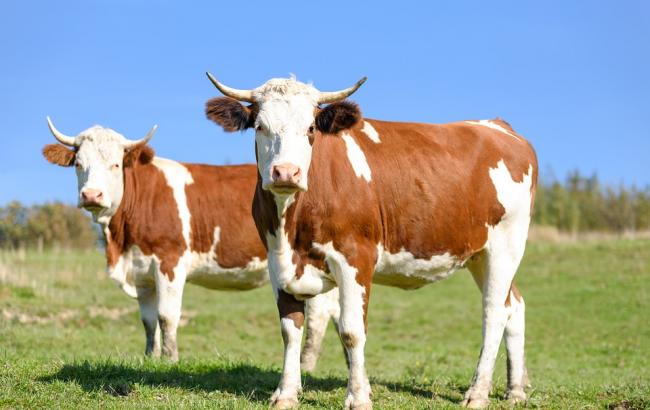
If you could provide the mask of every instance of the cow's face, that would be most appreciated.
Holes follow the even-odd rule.
[[[47,160],[58,165],[67,166],[74,166],[76,170],[78,186],[78,206],[90,211],[96,221],[101,221],[114,215],[120,205],[124,191],[124,168],[132,166],[136,163],[149,162],[153,157],[153,151],[143,143],[135,144],[111,129],[95,126],[84,131],[74,138],[73,150],[59,144],[48,145],[43,149],[43,153]]]
[[[308,190],[308,173],[312,156],[312,146],[315,136],[319,133],[335,134],[354,125],[361,117],[359,110],[354,104],[347,102],[335,102],[322,109],[319,104],[323,102],[331,102],[337,95],[340,100],[355,91],[363,81],[343,92],[331,93],[322,93],[312,86],[292,79],[273,79],[251,92],[245,100],[253,103],[245,107],[232,98],[216,98],[207,102],[206,115],[229,132],[254,127],[258,168],[262,181],[262,188],[280,196]]]

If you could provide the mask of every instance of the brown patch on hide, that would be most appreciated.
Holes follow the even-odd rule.
[[[280,289],[278,292],[278,298],[277,302],[280,318],[287,318],[292,320],[296,328],[301,329],[304,323],[304,302],[298,300],[292,295]]]
[[[216,248],[216,260],[221,267],[228,268],[245,267],[255,256],[264,261],[266,253],[262,242],[259,240],[251,214],[251,208],[257,177],[257,169],[256,165],[213,166],[197,164],[184,164],[190,172],[194,183],[186,186],[185,190],[191,217],[190,223],[191,231],[190,247],[192,251],[206,253],[213,247],[215,227],[220,227],[220,238]]]
[[[517,302],[521,302],[522,300],[522,296],[518,289],[513,282],[508,293],[504,304],[506,308],[511,306],[511,295],[513,295]]]
[[[182,234],[182,226],[173,192],[169,186],[163,172],[150,162],[142,165],[139,161],[133,161],[132,165],[124,168],[124,191],[121,204],[109,224],[110,237],[107,241],[106,253],[108,265],[114,267],[120,256],[134,246],[138,246],[144,255],[155,255],[160,261],[160,270],[172,281],[174,277],[174,269],[187,246]],[[140,155],[134,158],[142,158],[142,155],[149,156],[144,148],[133,151],[134,155],[140,151]]]

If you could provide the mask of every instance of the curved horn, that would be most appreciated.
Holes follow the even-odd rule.
[[[210,80],[219,91],[225,95],[232,98],[236,99],[240,101],[250,102],[254,102],[253,96],[253,92],[250,90],[242,90],[231,88],[220,83],[207,71],[206,74]]]
[[[339,91],[331,92],[321,92],[318,99],[318,103],[330,103],[342,100],[346,98],[355,92],[367,79],[367,77],[364,77],[351,87]]]
[[[68,146],[76,146],[76,137],[71,137],[64,134],[60,132],[56,129],[51,121],[49,116],[47,116],[48,127],[55,138],[61,143]]]
[[[139,140],[131,141],[132,140],[127,140],[124,144],[124,148],[126,149],[130,149],[136,146],[141,144],[143,145],[147,143],[152,137],[157,129],[158,125],[154,125],[147,135],[143,138]]]

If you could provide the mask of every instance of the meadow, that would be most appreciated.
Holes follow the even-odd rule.
[[[75,252],[5,252],[0,252],[0,408],[266,408],[279,379],[283,351],[277,315],[269,286],[250,292],[214,292],[191,285],[186,286],[182,326],[179,330],[180,362],[176,364],[143,358],[144,336],[135,301],[127,297],[105,276],[103,255],[99,251]],[[542,408],[650,408],[650,239],[530,243],[516,281],[527,303],[527,364],[533,386],[523,407]],[[463,269],[447,280],[412,292],[378,286],[373,287],[366,354],[375,408],[457,408],[472,376],[480,348],[481,318],[479,293],[468,272]],[[330,325],[317,370],[303,376],[302,408],[340,408],[344,397],[347,373],[338,339]],[[510,408],[503,398],[505,387],[505,358],[503,348],[497,362],[491,408]]]

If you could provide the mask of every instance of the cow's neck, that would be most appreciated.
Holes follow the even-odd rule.
[[[295,203],[297,198],[295,197],[299,194],[283,195],[277,195],[273,194],[273,201],[275,202],[275,206],[277,215],[278,225],[276,229],[276,236],[288,236],[287,229],[287,222],[291,217],[293,213],[289,211],[290,206]],[[283,243],[287,245],[285,241],[279,241],[279,243]]]
[[[124,190],[121,202],[115,214],[109,218],[99,221],[103,231],[106,244],[106,255],[110,266],[133,242],[129,235],[129,225],[132,221],[134,207],[139,201],[137,195],[137,188],[139,180],[138,175],[138,168],[145,165],[126,168],[124,172]]]

